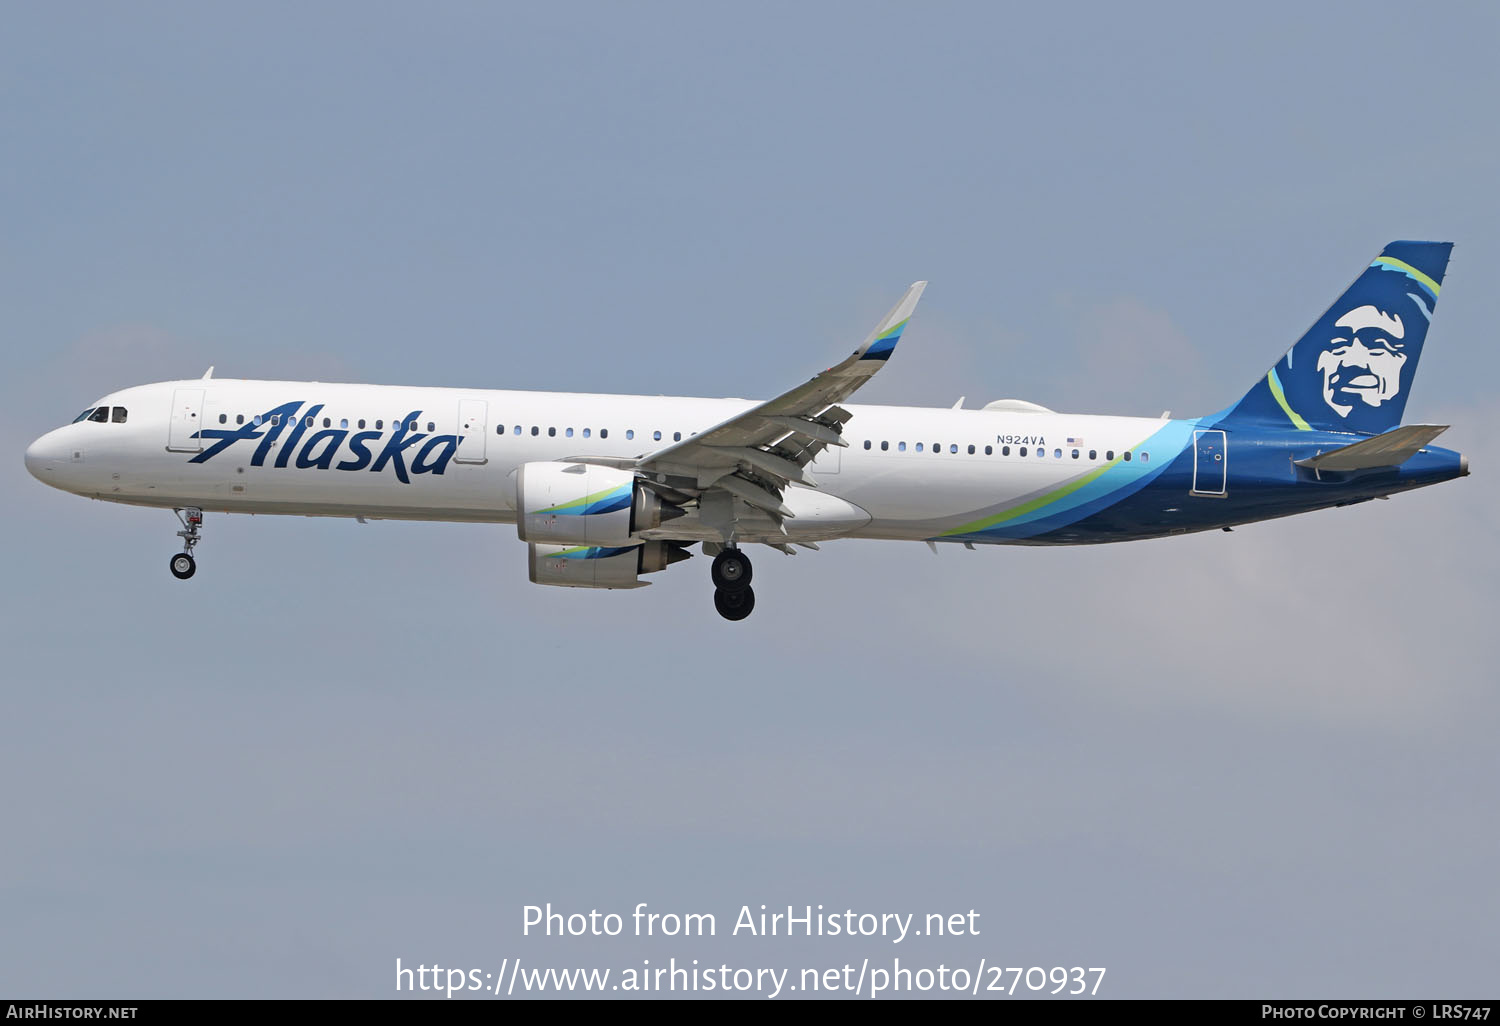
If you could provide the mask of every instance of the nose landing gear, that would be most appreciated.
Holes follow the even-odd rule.
[[[753,573],[751,562],[745,554],[737,548],[729,547],[719,552],[715,557],[711,566],[711,578],[715,586],[714,605],[720,615],[731,621],[743,620],[754,610],[755,598],[750,583]]]
[[[192,550],[200,540],[200,531],[203,521],[203,511],[195,507],[173,510],[184,528],[176,534],[183,539],[183,551],[172,556],[169,563],[170,572],[178,579],[185,580],[192,577],[196,570],[196,562],[192,554]]]

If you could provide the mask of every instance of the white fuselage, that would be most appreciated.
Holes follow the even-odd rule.
[[[515,473],[524,463],[586,457],[630,461],[714,426],[756,405],[749,400],[214,379],[160,383],[124,389],[96,403],[127,411],[124,423],[81,421],[48,433],[27,451],[28,467],[51,485],[98,499],[170,508],[197,507],[210,511],[505,523],[515,521]],[[931,539],[972,513],[1061,488],[1128,450],[1150,457],[1141,447],[1166,424],[1163,420],[1008,410],[961,410],[845,404],[852,415],[842,435],[848,447],[827,449],[809,467],[819,488],[791,487],[786,503],[800,514],[773,531],[792,541],[846,536],[895,539]]]

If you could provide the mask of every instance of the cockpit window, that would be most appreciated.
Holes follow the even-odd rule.
[[[78,423],[87,420],[94,412],[94,408],[89,409],[84,411],[75,418],[72,423]]]
[[[113,423],[125,423],[127,419],[127,410],[123,407],[113,407],[111,419]]]
[[[104,423],[108,422],[109,414],[109,407],[100,407],[93,411],[92,415],[88,418],[91,422]]]

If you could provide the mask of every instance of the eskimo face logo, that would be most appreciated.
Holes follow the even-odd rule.
[[[1400,315],[1385,312],[1372,305],[1364,305],[1347,312],[1334,323],[1334,334],[1317,360],[1316,366],[1322,377],[1322,394],[1325,402],[1341,417],[1347,417],[1358,404],[1376,407],[1400,394],[1402,369],[1407,360],[1404,341],[1406,330]]]

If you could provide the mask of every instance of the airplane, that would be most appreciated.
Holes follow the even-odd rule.
[[[1186,419],[1064,414],[1024,400],[1001,399],[978,409],[862,406],[847,400],[893,357],[926,283],[917,281],[851,356],[769,401],[227,379],[205,376],[126,388],[99,399],[70,423],[42,435],[24,452],[27,469],[45,484],[89,498],[174,510],[183,547],[169,559],[174,577],[191,579],[206,512],[515,524],[537,585],[626,590],[700,550],[710,558],[715,608],[728,621],[744,620],[756,605],[747,545],[763,545],[791,555],[843,537],[928,543],[1062,545],[1125,541],[1220,529],[1379,498],[1469,474],[1465,455],[1430,445],[1447,425],[1400,424],[1452,247],[1451,243],[1399,241],[1386,246],[1303,337],[1236,402],[1215,414]]]

